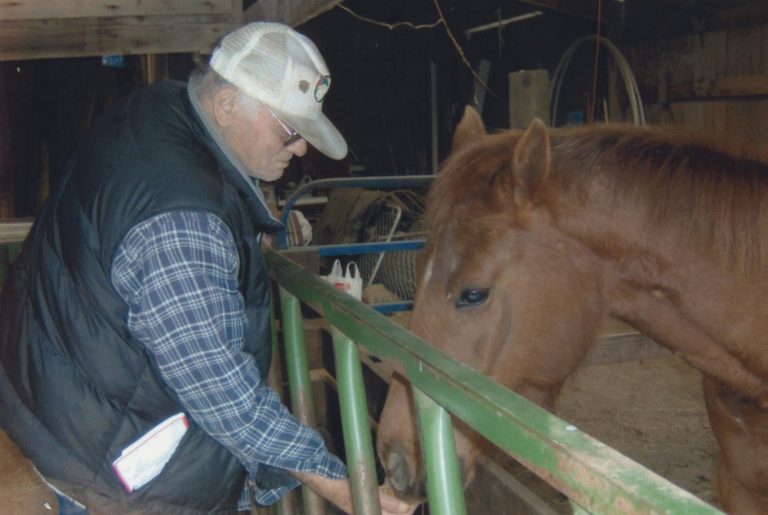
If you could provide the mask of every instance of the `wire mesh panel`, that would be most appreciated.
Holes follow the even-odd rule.
[[[379,212],[372,222],[372,233],[371,242],[390,242],[396,230],[402,215],[402,209],[397,205],[386,204]],[[359,259],[359,265],[366,285],[374,283],[385,253],[383,252],[377,254],[373,253],[362,254]]]
[[[424,205],[423,197],[416,193],[404,190],[398,190],[381,199],[375,212],[368,222],[364,232],[364,242],[386,242],[411,239],[423,237],[423,234],[413,232],[420,221]],[[416,287],[415,267],[417,251],[394,251],[388,252],[363,254],[354,257],[361,271],[365,287],[374,284],[381,284],[403,301],[413,299]]]
[[[416,287],[416,259],[418,251],[397,251],[384,253],[378,273],[373,282],[377,282],[382,284],[390,291],[403,300],[409,300],[414,298]],[[400,235],[403,237],[412,238],[411,234]]]

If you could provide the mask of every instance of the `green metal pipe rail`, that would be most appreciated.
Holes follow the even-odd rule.
[[[306,303],[331,323],[335,350],[344,436],[356,514],[380,514],[376,490],[376,478],[360,364],[355,343],[362,345],[377,357],[391,361],[412,382],[419,412],[420,429],[425,458],[430,512],[437,515],[466,513],[449,413],[464,422],[570,498],[575,512],[599,514],[717,514],[718,510],[506,388],[454,360],[367,306],[333,287],[321,278],[303,269],[284,255],[268,250],[265,256],[271,275],[280,285],[284,337],[291,354],[299,356],[299,363],[288,366],[292,398],[300,405],[307,402],[308,373],[292,367],[306,367],[306,354],[299,302]]]

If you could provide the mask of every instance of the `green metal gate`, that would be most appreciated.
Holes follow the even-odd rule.
[[[374,355],[398,364],[413,385],[419,413],[421,437],[427,468],[427,483],[430,512],[435,515],[466,513],[453,441],[450,412],[570,498],[574,513],[614,514],[716,514],[721,512],[506,388],[454,360],[372,309],[333,287],[318,276],[303,269],[280,252],[267,251],[265,256],[271,275],[279,285],[283,333],[292,404],[302,422],[312,424],[312,402],[300,303],[306,303],[327,320],[332,328],[345,445],[356,514],[380,514],[368,416],[357,344],[362,345]],[[304,497],[305,514],[317,513],[317,497],[307,493]],[[2,243],[14,242],[13,257],[23,236]],[[272,344],[277,345],[276,332]]]
[[[456,416],[571,499],[574,513],[615,514],[663,513],[670,514],[713,514],[721,512],[711,506],[508,389],[448,357],[411,333],[293,262],[283,253],[268,251],[265,257],[272,276],[279,285],[289,384],[294,408],[312,403],[300,304],[305,303],[326,319],[332,327],[344,438],[356,514],[380,513],[368,416],[357,343],[376,356],[394,362],[414,386],[427,471],[427,486],[430,512],[437,515],[466,513],[452,434],[451,415]]]

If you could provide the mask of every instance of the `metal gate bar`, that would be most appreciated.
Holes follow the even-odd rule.
[[[435,402],[522,463],[589,513],[623,513],[712,514],[721,513],[713,507],[527,400],[445,355],[408,331],[274,251],[266,251],[265,258],[271,274],[280,284],[282,293],[289,297],[295,296],[321,314],[345,336],[363,345],[375,355],[394,362],[414,386]],[[434,514],[461,513],[461,508],[443,499],[432,498],[437,493],[430,490],[430,508]],[[427,468],[428,477],[437,478],[441,472]],[[455,452],[446,446],[443,453]]]
[[[461,476],[455,449],[451,419],[447,411],[418,389],[413,387],[413,393],[418,413],[420,426],[419,430],[427,473],[427,489],[430,509],[430,513],[458,515],[462,515],[466,513]]]
[[[298,419],[307,426],[314,427],[316,423],[307,356],[299,299],[280,287],[280,299],[283,328],[286,336],[285,341],[286,371],[288,376],[291,404]],[[304,507],[304,513],[308,515],[325,515],[325,501],[317,494],[306,486],[302,486],[302,496]]]
[[[274,390],[283,401],[282,374],[282,360],[280,359],[278,330],[275,322],[275,308],[273,296],[270,296],[270,301],[269,305],[270,313],[270,318],[272,322],[270,329],[271,338],[272,358],[268,375],[267,382],[268,386]],[[292,491],[280,498],[276,504],[275,509],[278,515],[295,515],[293,500],[296,492]]]
[[[378,487],[368,415],[361,364],[356,345],[353,341],[333,326],[332,335],[338,381],[338,391],[349,476],[352,490],[356,493],[353,497],[354,514],[380,515],[381,511],[378,498]]]

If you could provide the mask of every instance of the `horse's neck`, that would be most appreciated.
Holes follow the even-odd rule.
[[[702,371],[720,378],[738,390],[750,395],[768,397],[768,392],[763,385],[768,383],[768,353],[761,352],[768,333],[768,305],[762,298],[768,287],[765,277],[751,277],[737,274],[725,264],[679,244],[673,235],[655,233],[644,216],[643,206],[628,204],[618,206],[608,200],[581,207],[581,213],[563,217],[563,228],[599,256],[599,279],[603,285],[609,312],[673,350]]]

